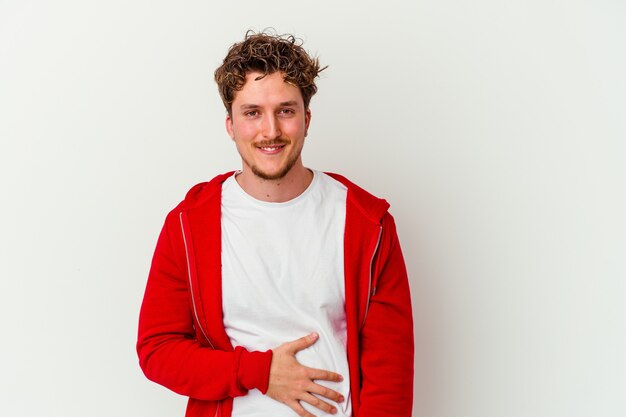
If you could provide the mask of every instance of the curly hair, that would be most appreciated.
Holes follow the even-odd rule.
[[[257,71],[263,74],[255,79],[260,80],[267,75],[277,72],[284,74],[284,81],[299,88],[303,98],[305,108],[308,108],[311,98],[317,91],[315,79],[324,68],[320,68],[319,59],[310,57],[302,47],[302,41],[289,34],[281,35],[264,32],[256,33],[250,30],[246,32],[244,41],[235,44],[231,46],[221,66],[217,68],[214,75],[223,102],[230,115],[236,92],[242,89],[246,81],[246,74],[252,71]]]

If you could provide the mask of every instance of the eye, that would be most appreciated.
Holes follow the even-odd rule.
[[[254,117],[258,116],[259,113],[258,110],[251,110],[244,112],[244,116],[249,117]]]
[[[287,116],[294,115],[295,113],[295,111],[293,109],[289,108],[284,108],[279,111],[280,116],[281,115],[289,115]]]

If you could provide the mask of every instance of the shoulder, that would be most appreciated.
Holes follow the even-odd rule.
[[[183,200],[168,213],[168,218],[173,217],[179,218],[181,212],[191,210],[205,205],[220,198],[221,192],[221,187],[224,181],[232,175],[235,171],[231,171],[226,173],[218,175],[209,181],[202,182],[195,185],[187,191]]]

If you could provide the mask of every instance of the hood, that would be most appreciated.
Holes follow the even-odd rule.
[[[180,207],[183,210],[188,210],[202,205],[213,197],[220,194],[221,189],[221,185],[228,177],[232,176],[235,171],[231,171],[226,173],[218,175],[208,182],[203,182],[195,185],[188,191]]]
[[[385,200],[377,197],[368,192],[341,175],[334,173],[326,172],[326,174],[343,184],[348,188],[348,200],[353,203],[368,219],[375,223],[380,223],[383,217],[390,207],[389,203]]]

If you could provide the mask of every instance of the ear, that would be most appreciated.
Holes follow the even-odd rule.
[[[304,136],[306,137],[308,133],[308,129],[310,124],[311,117],[311,113],[310,109],[307,108],[305,114],[305,134]]]
[[[226,119],[225,122],[225,126],[228,133],[232,140],[236,139],[235,138],[234,134],[232,117],[231,117],[230,113],[227,113]]]

